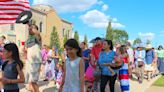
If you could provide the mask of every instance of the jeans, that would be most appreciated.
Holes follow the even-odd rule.
[[[16,90],[4,90],[4,92],[19,92],[19,89],[14,89]]]
[[[105,92],[105,88],[109,80],[109,82],[110,92],[115,92],[115,82],[117,78],[117,74],[113,76],[109,76],[103,75],[101,77],[101,82],[100,86],[101,92]],[[109,91],[108,90],[108,92],[109,92]]]

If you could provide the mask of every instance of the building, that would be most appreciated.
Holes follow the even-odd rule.
[[[28,29],[27,25],[19,24],[9,24],[5,25],[0,25],[0,36],[4,35],[7,39],[8,40],[15,43],[20,47],[20,46],[24,45],[24,43],[26,40],[28,36]]]
[[[66,34],[69,37],[67,38],[71,38],[73,26],[72,23],[69,22],[65,20],[60,18],[57,14],[55,10],[50,6],[44,5],[35,5],[37,6],[33,6],[31,9],[31,10],[33,14],[33,16],[31,22],[36,24],[37,26],[38,24],[39,30],[41,33],[42,38],[44,38],[43,40],[43,44],[45,44],[49,46],[50,44],[51,33],[54,27],[56,28],[56,32],[57,31],[60,38],[61,45],[63,45],[63,39]]]
[[[37,25],[41,34],[42,38],[42,43],[49,46],[50,45],[50,41],[51,33],[54,27],[56,28],[56,30],[58,33],[61,44],[62,46],[63,44],[63,39],[66,34],[70,39],[72,36],[73,24],[65,20],[60,18],[57,14],[55,10],[50,6],[42,5],[35,5],[37,6],[32,6],[31,10],[33,14],[32,18],[30,22]],[[18,47],[19,46],[23,45],[28,36],[28,29],[27,25],[19,24],[11,24],[7,25],[0,25],[0,35],[5,35],[7,39],[13,42],[17,43]]]

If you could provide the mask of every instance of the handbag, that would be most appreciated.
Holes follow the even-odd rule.
[[[93,76],[97,79],[99,79],[101,76],[102,72],[99,65],[97,65],[93,73]]]

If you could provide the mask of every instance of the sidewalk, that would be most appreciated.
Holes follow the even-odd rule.
[[[144,80],[142,84],[139,84],[138,81],[134,80],[132,81],[131,79],[130,84],[130,92],[164,92],[164,88],[156,87],[152,86],[154,87],[149,87],[153,84],[152,83],[156,82],[154,81],[157,80],[160,76],[157,77],[148,82],[147,80]],[[50,82],[44,82],[42,81],[37,84],[39,84],[39,88],[40,92],[58,92],[56,91],[54,86],[55,86],[53,82],[48,83]],[[115,92],[121,92],[119,83],[117,80],[115,88]],[[21,88],[20,92],[28,92],[25,88],[24,84],[22,84],[20,85],[22,89]],[[109,92],[109,85],[107,85],[106,88],[106,92]]]
[[[145,91],[146,92],[164,92],[164,87],[152,86],[150,88]]]

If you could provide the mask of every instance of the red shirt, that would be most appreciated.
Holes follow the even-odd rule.
[[[102,50],[103,46],[104,45],[96,45],[92,48],[91,53],[95,58],[97,61],[99,59],[99,55]]]

